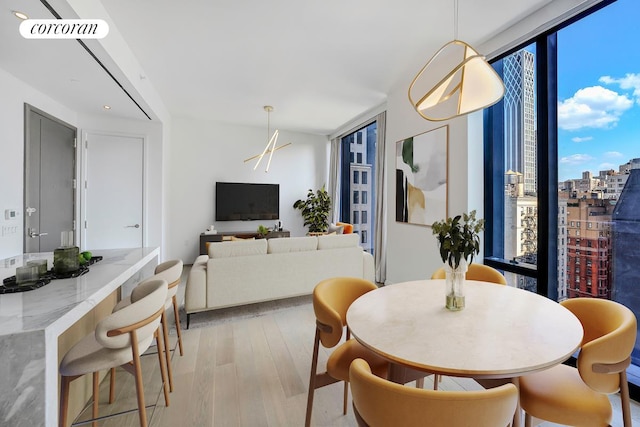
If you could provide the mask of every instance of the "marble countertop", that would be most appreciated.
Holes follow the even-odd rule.
[[[31,291],[0,295],[0,336],[40,330],[50,332],[63,331],[78,320],[93,307],[116,289],[136,271],[159,254],[159,248],[141,248],[98,250],[92,250],[93,256],[103,256],[102,260],[90,266],[89,272],[77,278],[52,280],[49,284]],[[51,269],[53,253],[43,253],[41,254],[28,254],[0,261],[0,278],[13,277],[16,268],[33,259],[47,258]]]

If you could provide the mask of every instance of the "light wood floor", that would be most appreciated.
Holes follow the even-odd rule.
[[[277,308],[263,313],[247,311],[228,312],[225,316],[212,319],[203,314],[192,317],[192,329],[182,331],[186,354],[181,357],[176,349],[173,355],[174,392],[170,394],[170,406],[166,408],[162,396],[157,357],[149,354],[143,357],[146,403],[157,405],[148,409],[149,425],[154,427],[183,426],[302,426],[304,421],[315,320],[310,302],[303,300],[295,305]],[[342,385],[338,383],[316,390],[312,426],[357,426],[350,406],[348,415],[342,416]],[[133,377],[124,371],[118,369],[116,403],[108,405],[108,380],[101,385],[100,416],[137,407]],[[474,380],[445,378],[439,388],[448,390],[479,389]],[[138,413],[133,413],[99,422],[99,426],[138,426]],[[640,423],[640,406],[633,404],[634,421]],[[618,409],[614,417],[614,427],[622,425]],[[328,352],[322,350],[320,357],[320,367],[326,360]],[[619,396],[612,396],[612,402],[619,408]],[[175,334],[171,334],[171,345],[175,348]],[[432,386],[429,376],[425,382],[425,388]],[[541,426],[553,426],[549,422]]]

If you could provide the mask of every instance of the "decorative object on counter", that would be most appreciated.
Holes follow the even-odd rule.
[[[79,258],[78,257],[80,252],[78,247],[74,246],[73,231],[61,231],[61,247],[54,250],[53,270],[57,274],[64,274],[76,271],[80,268]]]
[[[293,208],[301,210],[301,214],[304,220],[304,225],[309,227],[309,233],[322,233],[326,232],[329,222],[329,215],[331,204],[330,197],[323,184],[322,189],[318,189],[315,193],[309,188],[306,200],[298,200],[293,204]]]
[[[51,282],[51,280],[73,278],[81,276],[89,272],[88,266],[93,264],[103,259],[103,256],[92,256],[85,264],[80,266],[77,270],[67,273],[57,273],[52,269],[46,272],[35,280],[27,283],[18,283],[16,276],[12,276],[4,279],[2,284],[0,284],[0,294],[14,293],[27,291],[37,289]],[[90,255],[90,251],[86,253]]]
[[[446,283],[446,308],[455,311],[463,309],[465,305],[464,284],[467,265],[472,263],[474,255],[478,254],[480,249],[479,233],[484,229],[484,219],[476,220],[476,211],[472,210],[469,214],[464,213],[453,218],[434,222],[432,226],[433,234],[437,236],[441,259],[445,263]]]
[[[38,266],[34,265],[28,265],[27,265],[16,268],[16,283],[19,285],[29,284],[37,281],[38,277]]]
[[[26,266],[36,266],[38,269],[38,277],[42,277],[43,276],[47,273],[48,269],[48,263],[47,259],[38,259],[36,260],[32,260],[27,262]]]

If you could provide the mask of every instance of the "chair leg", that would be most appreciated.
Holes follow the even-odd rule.
[[[344,387],[343,406],[343,415],[346,415],[347,413],[347,407],[348,395],[349,383],[345,381],[344,382]]]
[[[92,413],[92,417],[94,420],[92,423],[92,427],[97,427],[97,421],[95,421],[99,415],[99,372],[94,372],[92,376],[93,396]]]
[[[161,323],[163,331],[164,337],[164,342],[166,343],[166,347],[167,351],[165,352],[167,371],[169,382],[169,390],[173,393],[173,381],[172,376],[171,357],[171,353],[169,349],[169,343],[168,326],[166,317],[166,313],[167,312],[163,311],[161,317]]]
[[[176,328],[178,339],[178,343],[180,352],[180,356],[184,356],[183,350],[183,346],[181,332],[181,328],[179,316],[179,310],[176,296],[174,295],[172,298]]]
[[[133,356],[133,364],[136,387],[137,397],[139,412],[140,427],[147,427],[147,419],[144,395],[144,389],[142,379],[142,372],[136,331],[135,330],[131,332],[131,340]]]
[[[161,374],[165,403],[168,408],[169,405],[169,392],[166,369],[165,364],[164,354],[166,350],[160,333],[160,327],[155,331],[154,335],[156,339],[158,351],[157,352]]]
[[[109,395],[109,399],[108,403],[111,404],[114,402],[115,398],[115,382],[116,368],[111,368],[110,371],[110,382]]]
[[[441,377],[439,374],[434,374],[434,376],[433,380],[434,384],[433,388],[434,390],[438,390],[438,387]]]
[[[315,387],[315,381],[317,372],[317,366],[318,356],[320,337],[320,331],[316,329],[314,345],[311,368],[309,384],[309,388],[307,404],[306,413],[305,423],[305,427],[309,427],[310,425],[312,410]]]
[[[532,416],[528,413],[525,412],[525,427],[532,427]]]
[[[631,427],[632,423],[630,407],[630,400],[628,384],[627,378],[626,371],[623,370],[620,374],[620,388],[621,402],[623,417],[623,427]]]

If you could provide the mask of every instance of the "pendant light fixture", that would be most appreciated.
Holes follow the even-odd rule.
[[[468,44],[458,39],[458,0],[454,0],[454,39],[440,48],[415,77],[409,87],[408,94],[411,103],[420,116],[431,121],[443,121],[488,107],[499,101],[504,95],[504,85],[499,76],[485,58]]]
[[[275,109],[271,106],[267,105],[262,108],[267,112],[267,144],[261,154],[253,156],[244,160],[245,163],[257,158],[259,159],[253,169],[256,170],[261,161],[265,155],[265,154],[269,153],[269,156],[265,171],[265,173],[268,172],[271,163],[273,152],[292,144],[288,143],[278,147],[276,146],[279,133],[279,130],[275,130],[272,136],[270,136],[270,113]]]

